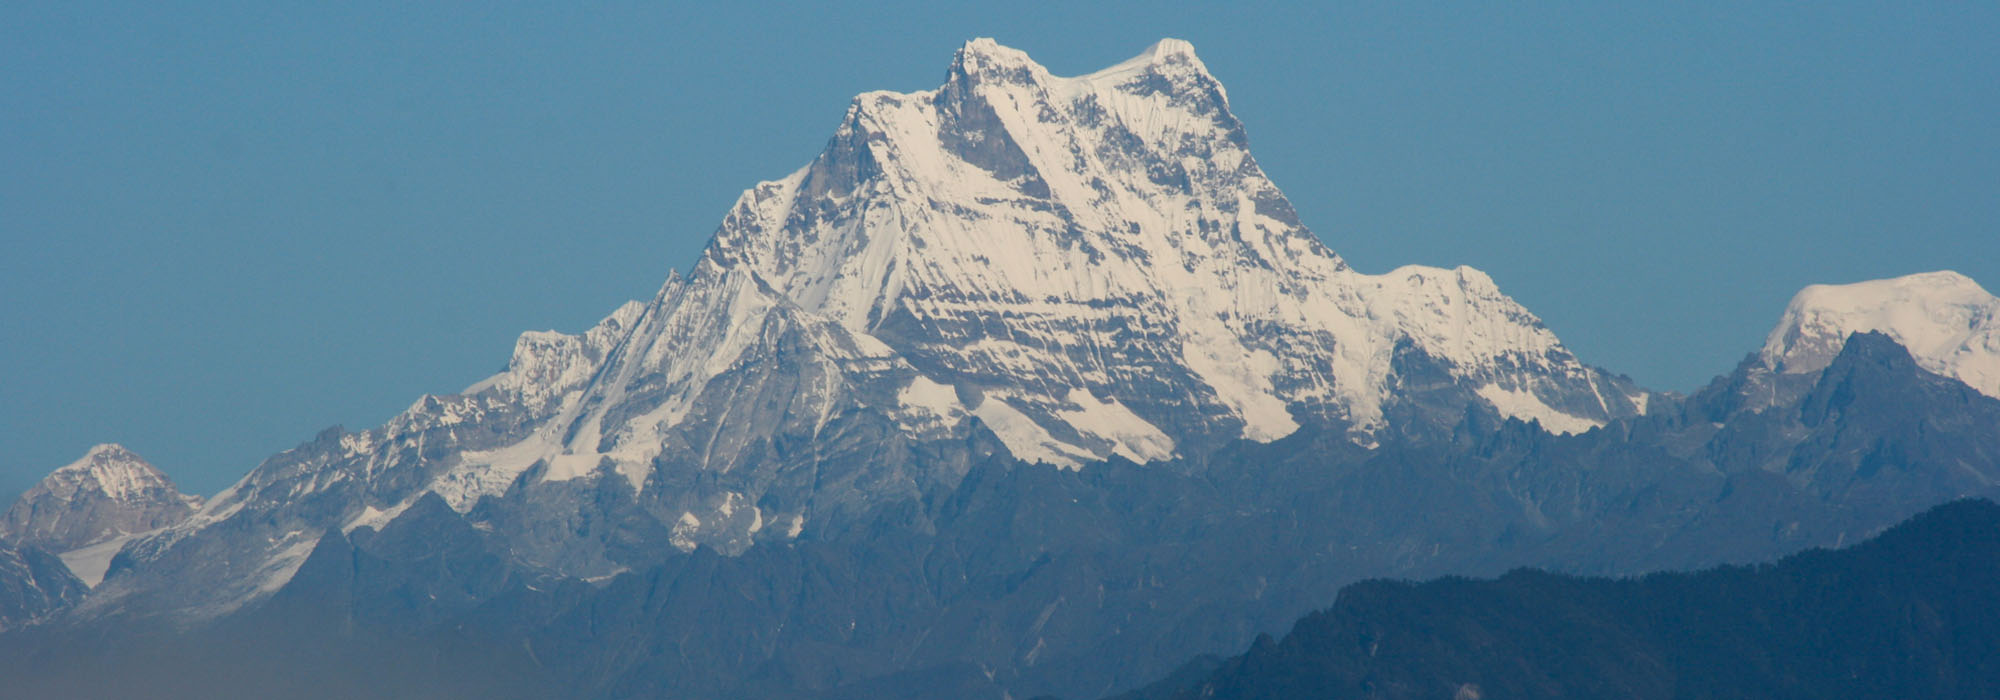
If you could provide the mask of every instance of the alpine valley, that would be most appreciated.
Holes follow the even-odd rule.
[[[1236,653],[1366,579],[1495,574],[1526,565],[1601,576],[1767,561],[1802,550],[1858,542],[1941,502],[2000,493],[2000,299],[1950,271],[1800,291],[1760,349],[1692,396],[1655,392],[1583,362],[1479,270],[1414,267],[1363,275],[1323,244],[1259,167],[1224,89],[1185,42],[1169,39],[1096,74],[1056,77],[1023,53],[980,38],[958,50],[936,91],[859,95],[815,161],[741,195],[694,266],[580,334],[524,333],[504,371],[451,396],[425,396],[382,426],[356,433],[337,428],[268,459],[213,498],[185,496],[139,456],[107,444],[34,487],[0,520],[0,679],[19,697],[1025,698],[1102,697],[1147,686],[1198,655]]]

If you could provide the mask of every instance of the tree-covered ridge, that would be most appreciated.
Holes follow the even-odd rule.
[[[1582,578],[1521,569],[1493,580],[1446,578],[1422,583],[1369,581],[1345,588],[1332,608],[1305,617],[1282,641],[1263,636],[1245,653],[1192,684],[1150,688],[1129,698],[1546,698],[1569,697],[1676,698],[1964,698],[2000,696],[2000,504],[1970,499],[1937,507],[1862,544],[1838,551],[1813,550],[1770,564],[1620,579]]]

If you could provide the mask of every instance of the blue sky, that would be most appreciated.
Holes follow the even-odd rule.
[[[739,190],[798,168],[817,153],[855,92],[934,88],[963,40],[990,35],[1066,75],[1107,66],[1168,35],[1188,39],[1227,87],[1260,161],[1322,238],[1358,268],[1375,273],[1408,263],[1481,267],[1588,360],[1660,389],[1689,390],[1734,366],[1761,338],[1797,287],[1951,268],[2000,286],[2000,6],[1991,3],[1551,4],[1540,6],[1374,3],[1321,7],[1079,3],[1058,9],[812,4],[701,8],[655,3],[509,5],[241,3],[8,3],[0,11],[0,406],[0,494],[10,494],[99,441],[125,442],[195,492],[210,493],[327,425],[372,428],[425,393],[450,393],[500,368],[520,330],[581,330],[626,299],[650,296],[671,268],[687,268]]]

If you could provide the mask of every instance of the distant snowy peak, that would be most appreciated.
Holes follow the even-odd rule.
[[[1813,373],[1829,365],[1852,333],[1871,331],[1883,333],[1907,348],[1921,367],[1941,375],[1957,378],[1984,394],[2000,397],[2000,300],[1966,276],[1949,270],[1841,285],[1815,285],[1804,288],[1793,299],[1761,350],[1761,359],[1768,368],[1785,373]]]
[[[8,538],[62,552],[170,525],[184,519],[200,505],[200,498],[181,494],[166,475],[137,455],[119,445],[108,444],[92,447],[83,458],[56,470],[19,497],[0,522],[0,533]]]

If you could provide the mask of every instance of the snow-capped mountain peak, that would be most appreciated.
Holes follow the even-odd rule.
[[[979,38],[961,48],[938,91],[867,94],[859,97],[819,160],[785,180],[764,183],[746,193],[726,219],[704,263],[750,269],[783,297],[856,333],[875,335],[944,385],[1061,377],[1060,383],[1001,398],[1029,419],[1000,421],[1024,430],[1003,435],[1012,446],[1066,462],[1065,453],[1099,456],[1133,448],[1044,450],[1040,428],[1057,431],[1073,387],[1107,398],[1135,391],[1132,382],[1072,357],[1117,343],[1089,324],[1155,329],[1166,342],[1157,358],[1129,360],[1118,368],[1165,392],[1216,407],[1249,438],[1270,440],[1295,430],[1297,403],[1368,428],[1381,425],[1399,342],[1470,375],[1523,364],[1537,377],[1481,377],[1483,397],[1502,413],[1541,420],[1551,430],[1577,431],[1636,408],[1630,388],[1612,390],[1562,350],[1554,336],[1477,271],[1408,267],[1383,276],[1359,275],[1299,222],[1289,202],[1258,166],[1223,91],[1186,42],[1168,39],[1107,70],[1069,78],[1053,76],[1022,52]],[[1592,400],[1557,399],[1551,375]],[[1173,411],[1139,407],[1136,416]]]
[[[1958,379],[1984,394],[2000,397],[2000,301],[1972,279],[1954,271],[1938,271],[1849,284],[1807,286],[1794,296],[1777,326],[1770,332],[1759,356],[1764,365],[1775,371],[1794,374],[1820,371],[1838,354],[1850,334],[1869,331],[1882,332],[1905,347],[1923,369]]]
[[[180,522],[200,504],[200,497],[182,495],[164,473],[132,452],[117,444],[103,444],[92,447],[83,458],[57,469],[25,493],[10,507],[0,525],[0,534],[20,542],[38,544],[59,553]]]
[[[38,486],[59,497],[100,496],[121,502],[137,502],[165,491],[177,491],[165,474],[139,456],[121,445],[107,443],[92,446],[81,459],[52,471]],[[185,501],[196,496],[178,499]]]

